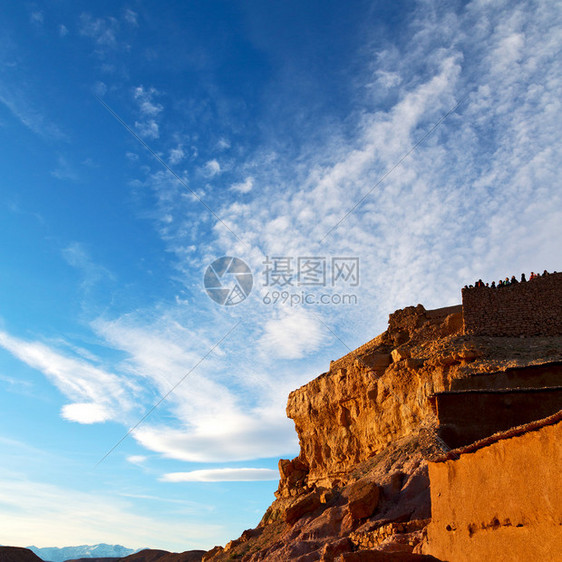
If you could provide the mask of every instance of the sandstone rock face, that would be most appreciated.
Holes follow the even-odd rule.
[[[393,349],[391,353],[391,357],[394,362],[398,362],[402,360],[407,359],[411,357],[411,353],[409,348],[405,346],[400,346],[400,347]]]
[[[375,352],[370,353],[366,353],[356,360],[355,365],[356,367],[360,368],[364,365],[370,368],[375,371],[383,371],[389,366],[393,359],[391,353]]]
[[[440,337],[445,322],[451,315],[430,317],[422,305],[398,311],[390,317],[389,330],[352,354],[332,363],[330,371],[290,394],[286,414],[294,420],[301,447],[299,462],[308,468],[306,479],[302,481],[303,487],[320,486],[329,487],[343,483],[350,469],[383,449],[391,441],[418,431],[422,424],[432,424],[433,414],[427,397],[434,392],[448,389],[451,381],[459,375],[460,369],[477,357],[478,353],[462,342],[451,341],[454,336],[447,336],[452,351],[450,362],[435,356],[433,345]],[[285,496],[290,485],[282,473],[278,497]],[[404,341],[397,347],[393,347],[397,340]]]
[[[312,512],[321,506],[320,492],[314,491],[302,497],[285,510],[285,521],[290,524],[301,518],[304,514]]]
[[[371,516],[378,504],[380,496],[380,491],[379,486],[368,479],[363,479],[356,482],[347,489],[346,494],[348,501],[348,507],[352,518],[356,520],[365,518]]]

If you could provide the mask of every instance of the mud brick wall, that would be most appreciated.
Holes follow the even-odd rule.
[[[562,335],[562,273],[554,273],[547,276],[505,287],[494,288],[476,287],[462,290],[464,333],[468,334],[494,336],[551,336]]]

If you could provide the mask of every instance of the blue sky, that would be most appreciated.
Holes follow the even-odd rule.
[[[561,158],[562,16],[560,3],[523,1],[317,2],[84,2],[59,0],[52,2],[4,3],[0,9],[0,424],[1,467],[0,472],[0,544],[55,546],[103,542],[180,551],[223,544],[258,522],[277,488],[277,460],[298,454],[297,438],[284,410],[288,393],[329,368],[329,362],[383,331],[390,311],[420,302],[431,308],[460,303],[460,287],[479,278],[489,281],[534,270],[559,270],[562,221],[559,169]],[[236,306],[221,306],[209,298],[202,283],[206,268],[221,255],[244,259],[253,273],[253,292]],[[358,264],[359,277],[332,278],[336,259]]]

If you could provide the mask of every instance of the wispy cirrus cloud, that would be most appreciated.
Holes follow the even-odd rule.
[[[387,109],[357,114],[354,132],[343,142],[327,134],[321,142],[308,146],[306,166],[293,166],[279,154],[268,162],[261,154],[253,176],[260,187],[243,206],[238,201],[224,206],[221,213],[234,229],[244,230],[249,239],[259,239],[263,250],[270,255],[321,255],[336,253],[359,256],[367,284],[362,285],[360,299],[367,308],[388,310],[421,300],[436,305],[458,299],[458,287],[484,273],[492,277],[514,268],[528,271],[540,261],[556,269],[553,231],[560,234],[560,197],[554,171],[562,148],[556,134],[557,90],[562,82],[555,52],[561,33],[554,22],[560,21],[560,10],[534,9],[532,3],[521,2],[511,6],[470,3],[463,12],[418,11],[412,21],[412,40],[394,48],[397,53],[373,53],[376,75],[395,100]],[[406,155],[432,126],[468,93],[466,100],[373,191],[378,181]],[[234,243],[217,229],[225,253],[232,251]],[[321,243],[322,237],[350,211],[349,216]],[[478,21],[490,21],[490,26],[477,26]],[[338,316],[337,309],[321,311]],[[506,232],[511,242],[506,250]]]
[[[123,19],[130,25],[134,27],[138,27],[138,13],[129,8],[127,8],[123,13]]]
[[[260,468],[221,468],[217,469],[205,469],[186,472],[177,472],[164,474],[161,478],[161,481],[168,482],[224,482],[259,481],[278,480],[279,474],[276,470]]]
[[[219,462],[276,456],[281,451],[287,454],[295,451],[296,445],[294,433],[283,412],[286,391],[279,392],[268,376],[260,375],[261,385],[247,369],[231,366],[239,360],[231,342],[225,350],[219,349],[201,364],[201,360],[216,343],[208,338],[203,329],[187,329],[171,316],[163,316],[147,322],[129,317],[113,321],[96,321],[94,325],[98,335],[114,348],[125,352],[128,356],[119,367],[120,372],[127,372],[143,378],[145,386],[155,389],[154,404],[174,387],[174,390],[159,407],[173,414],[174,424],[166,425],[149,418],[132,432],[132,437],[145,448],[169,458],[194,462]],[[287,390],[293,383],[288,379],[282,383]]]
[[[59,156],[57,159],[57,165],[55,169],[51,171],[51,175],[56,178],[60,180],[67,181],[71,181],[75,182],[79,180],[79,176],[73,165],[63,156]]]
[[[221,167],[219,163],[216,159],[212,159],[212,160],[207,161],[204,167],[204,172],[207,176],[208,177],[213,177],[221,173]]]
[[[357,314],[356,308],[328,307],[314,310],[326,324],[338,327],[338,332],[350,347],[383,330],[388,312],[419,301],[430,307],[460,302],[460,287],[478,277],[494,278],[532,269],[558,269],[556,243],[561,233],[561,208],[556,169],[562,150],[556,131],[560,122],[558,90],[562,83],[556,52],[561,34],[555,23],[561,19],[560,10],[534,9],[532,3],[520,2],[513,6],[470,4],[462,12],[425,10],[414,11],[409,40],[386,51],[374,52],[363,82],[374,85],[364,95],[386,95],[390,101],[385,109],[361,110],[349,118],[350,130],[344,140],[330,131],[310,141],[296,165],[292,153],[274,152],[270,146],[261,147],[243,167],[231,200],[221,200],[218,214],[236,232],[253,245],[250,251],[241,247],[226,230],[217,225],[212,243],[225,255],[242,255],[256,272],[262,270],[264,256],[346,255],[359,257],[363,281],[357,293],[362,310],[373,311],[348,322],[349,314]],[[315,319],[305,335],[313,345],[300,345],[301,324],[288,320],[299,316],[296,312],[256,306],[244,309],[247,320],[255,326],[254,340],[258,349],[275,358],[293,359],[312,353],[323,325]],[[175,191],[166,177],[152,187],[165,196],[165,216],[172,220],[162,232],[168,247],[178,255],[178,264],[185,261],[185,248],[200,236],[205,223],[192,214],[179,189]],[[416,143],[462,99],[461,105],[420,144]],[[247,191],[247,170],[252,170],[252,189]],[[322,242],[322,238],[350,212],[346,219]],[[245,191],[248,196],[242,203],[237,196]],[[380,185],[376,184],[389,170],[393,170]]]
[[[183,160],[185,156],[185,152],[181,144],[171,149],[169,153],[169,158],[168,160],[170,165],[176,165]]]
[[[30,14],[30,22],[34,25],[39,27],[43,26],[44,22],[44,12],[39,10],[33,10]]]
[[[234,183],[230,188],[231,190],[242,194],[250,193],[254,186],[254,178],[251,176],[247,176],[243,182]]]
[[[22,90],[12,83],[9,88],[4,86],[0,85],[0,101],[12,114],[17,119],[27,128],[41,137],[51,140],[68,140],[67,136],[60,127],[50,120],[30,101]]]
[[[115,375],[82,359],[63,354],[38,341],[27,341],[12,336],[5,332],[0,332],[0,346],[31,367],[43,373],[64,395],[72,400],[72,404],[64,406],[61,413],[62,417],[68,420],[86,424],[110,420],[121,420],[134,408],[133,396],[139,392],[139,388],[134,382]]]
[[[114,275],[108,269],[94,261],[82,243],[73,242],[62,250],[62,255],[69,265],[80,271],[83,277],[82,286],[83,290],[90,290],[97,284],[105,280],[114,281]]]
[[[160,135],[159,128],[158,117],[163,110],[163,106],[154,100],[160,93],[154,88],[145,88],[142,84],[134,89],[133,94],[133,98],[137,106],[140,118],[135,121],[135,127],[141,136],[148,139],[158,139]]]
[[[113,17],[105,17],[95,18],[90,13],[85,12],[80,15],[79,28],[81,34],[94,40],[98,47],[103,48],[114,48],[118,45],[117,36],[119,29],[119,23],[117,19]]]

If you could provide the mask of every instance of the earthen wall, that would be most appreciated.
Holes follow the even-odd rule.
[[[562,481],[558,476],[562,462],[562,422],[559,415],[554,417],[559,421],[515,437],[502,439],[469,453],[461,454],[457,460],[429,463],[432,521],[428,528],[428,542],[424,551],[440,559],[458,562],[472,562],[476,560],[505,561],[559,561],[562,550]]]

